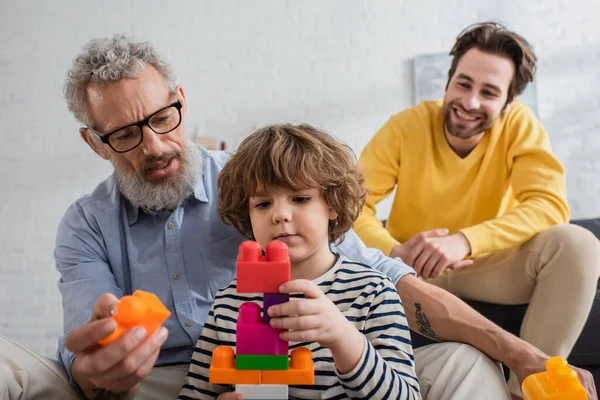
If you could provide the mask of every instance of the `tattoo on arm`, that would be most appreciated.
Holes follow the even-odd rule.
[[[113,392],[103,389],[94,389],[91,391],[95,394],[94,400],[121,400],[125,398],[125,393],[117,393]]]
[[[430,323],[424,312],[420,303],[415,303],[416,311],[415,313],[416,317],[416,321],[419,333],[430,338],[435,339],[435,333],[432,328]]]

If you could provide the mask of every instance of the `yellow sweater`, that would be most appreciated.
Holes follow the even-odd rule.
[[[470,242],[473,257],[520,245],[538,233],[554,225],[568,222],[569,212],[565,192],[565,175],[563,167],[551,151],[546,132],[527,106],[518,101],[484,134],[479,144],[464,159],[457,156],[447,142],[444,134],[441,101],[428,101],[392,116],[364,149],[359,161],[365,169],[366,183],[369,192],[364,210],[353,228],[368,247],[376,247],[388,255],[395,244],[404,242],[419,232],[439,228],[448,228],[451,234],[461,231]],[[376,204],[391,193],[396,186],[396,193],[386,228],[376,217]]]

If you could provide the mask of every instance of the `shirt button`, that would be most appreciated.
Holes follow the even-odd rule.
[[[186,321],[185,324],[187,327],[191,327],[192,326],[192,322],[190,321]]]
[[[174,225],[172,222],[169,222],[168,227],[168,229],[173,229]]]
[[[173,278],[177,280],[178,279],[180,278],[180,274],[177,272],[178,273],[174,273]]]

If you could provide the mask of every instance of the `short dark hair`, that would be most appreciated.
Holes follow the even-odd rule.
[[[535,73],[537,59],[529,43],[521,36],[513,32],[507,30],[502,24],[494,22],[484,22],[469,26],[459,34],[450,54],[453,57],[451,66],[449,70],[447,88],[457,68],[458,63],[462,57],[469,49],[476,48],[483,52],[500,56],[505,57],[513,61],[515,68],[514,76],[508,89],[507,104],[523,92],[528,83],[532,81]]]
[[[327,205],[337,212],[337,218],[329,223],[329,241],[334,242],[343,237],[344,233],[350,229],[363,208],[366,197],[363,173],[352,150],[346,145],[338,141],[328,134],[305,124],[301,125],[284,124],[268,126],[253,133],[244,140],[230,159],[225,164],[218,178],[218,213],[225,223],[231,224],[236,231],[248,239],[253,239],[253,235],[249,212],[249,200],[261,187],[293,189],[318,188]]]

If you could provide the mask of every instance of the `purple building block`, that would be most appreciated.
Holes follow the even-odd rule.
[[[279,334],[283,331],[280,329],[275,329],[266,324],[262,323],[260,306],[257,303],[247,302],[241,305],[239,309],[239,315],[236,327],[236,354],[241,355],[288,355],[289,348],[287,342],[280,339]]]
[[[268,308],[273,305],[284,303],[289,301],[289,294],[271,293],[265,293],[263,303],[264,304],[263,309],[263,324],[269,325],[270,321],[270,317],[267,313]]]

